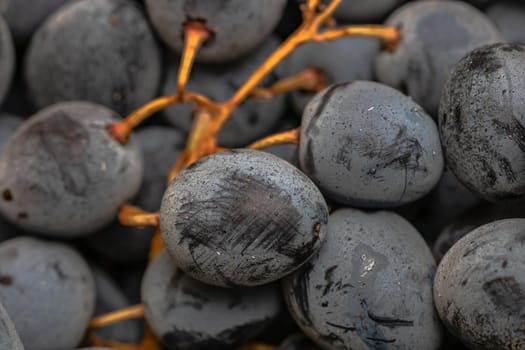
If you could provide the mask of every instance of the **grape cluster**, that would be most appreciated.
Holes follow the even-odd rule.
[[[452,349],[525,349],[525,2],[504,0],[255,0],[0,0],[0,350],[167,350],[236,349],[247,350]]]

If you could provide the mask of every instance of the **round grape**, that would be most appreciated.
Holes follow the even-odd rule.
[[[450,76],[442,96],[439,115],[439,127],[446,160],[450,169],[464,185],[484,198],[493,201],[525,197],[525,101],[522,97],[525,90],[525,46],[514,44],[495,44],[482,47],[473,51],[463,58],[454,69]]]
[[[383,52],[376,58],[375,71],[379,81],[396,88],[409,95],[429,113],[433,116],[437,114],[440,97],[442,90],[450,71],[459,60],[470,51],[483,45],[500,41],[500,35],[492,22],[481,12],[468,4],[458,1],[418,1],[406,4],[394,12],[385,23],[400,28],[401,40],[393,52]]]
[[[393,207],[408,203],[421,197],[430,191],[440,179],[443,168],[443,161],[437,128],[433,120],[415,103],[408,97],[389,87],[375,82],[357,81],[352,83],[333,85],[317,94],[308,104],[303,114],[299,152],[301,167],[329,198],[348,205],[368,207]]]
[[[65,102],[44,109],[25,122],[2,148],[0,155],[0,211],[3,216],[17,226],[32,232],[56,236],[71,237],[94,232],[113,221],[121,204],[135,195],[139,188],[142,176],[142,158],[133,141],[124,146],[117,142],[106,129],[108,125],[119,120],[115,113],[102,106],[86,102]]]
[[[317,255],[298,271],[285,279],[283,284],[285,299],[292,315],[302,330],[323,349],[439,349],[441,338],[441,327],[435,313],[432,295],[432,284],[436,266],[430,250],[420,235],[408,222],[398,215],[390,212],[380,212],[370,213],[342,207],[330,215],[328,223],[328,237]]]
[[[506,219],[487,224],[472,231],[456,243],[441,260],[436,273],[434,291],[436,308],[446,327],[471,349],[501,350],[506,349],[521,349],[525,347],[525,334],[523,330],[523,313],[525,309],[525,246],[525,219]]]
[[[8,27],[3,17],[0,14],[0,106],[8,92],[15,69],[15,53],[10,32]]]
[[[255,1],[231,0],[200,1],[196,0],[146,0],[145,3],[151,20],[155,28],[166,45],[177,52],[182,52],[184,45],[184,26],[187,22],[196,21],[203,23],[212,32],[212,38],[198,51],[197,60],[211,62],[225,62],[238,58],[257,47],[272,31],[278,23],[286,4],[286,0],[259,0]]]
[[[312,182],[296,168],[280,158],[264,152],[249,150],[231,150],[203,158],[182,171],[169,186],[163,198],[160,211],[160,225],[163,239],[170,254],[178,266],[192,277],[207,283],[222,286],[254,286],[274,281],[293,271],[308,260],[319,248],[326,234],[327,207],[322,195]]]
[[[92,274],[85,260],[74,250],[62,244],[49,242],[27,237],[19,237],[0,244],[0,301],[8,312],[25,347],[32,350],[70,350],[80,343],[93,312],[95,301],[95,287]]]
[[[36,106],[42,108],[57,102],[75,100],[84,100],[102,104],[122,114],[127,114],[152,99],[157,92],[160,80],[160,52],[148,23],[136,5],[127,0],[80,0],[63,7],[47,19],[34,35],[26,53],[25,76],[29,91]]]
[[[253,288],[244,288],[228,289],[207,285],[190,278],[177,269],[168,254],[164,251],[148,266],[142,284],[142,297],[147,320],[158,337],[168,349],[187,350],[229,349],[235,345],[253,338],[274,322],[281,311],[281,300],[278,286],[274,284]]]
[[[0,301],[0,349],[5,350],[24,350],[24,346],[23,346],[17,333],[15,327],[5,309]]]

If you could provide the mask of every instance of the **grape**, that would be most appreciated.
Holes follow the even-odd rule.
[[[355,206],[372,207],[389,207],[398,206],[415,200],[426,194],[435,186],[442,174],[443,162],[437,129],[432,119],[416,104],[410,98],[387,86],[375,82],[357,81],[350,83],[333,85],[319,93],[309,102],[303,114],[299,152],[301,167],[314,181],[326,196],[339,202]]]
[[[116,284],[105,272],[97,268],[92,267],[96,291],[96,299],[94,315],[100,315],[130,306],[130,303]],[[140,342],[142,331],[140,327],[140,323],[136,320],[128,320],[112,325],[108,326],[96,331],[96,334],[103,339],[109,339],[127,343],[135,343]]]
[[[95,288],[92,274],[84,259],[74,250],[62,244],[49,242],[27,237],[22,237],[3,242],[0,246],[0,301],[8,312],[25,347],[32,350],[71,350],[81,341],[93,311],[95,300]]]
[[[435,277],[434,292],[436,308],[445,325],[471,349],[522,349],[525,345],[525,334],[522,329],[523,325],[523,312],[525,308],[525,271],[524,246],[525,240],[524,219],[506,219],[487,224],[472,231],[456,243],[441,260]]]
[[[101,347],[88,347],[86,348],[81,348],[77,350],[115,350],[111,348]]]
[[[525,2],[521,3],[516,3],[516,1],[499,1],[499,2],[492,4],[486,11],[487,16],[493,21],[506,41],[516,43],[525,44]]]
[[[302,333],[297,333],[299,334],[294,334],[286,338],[279,346],[278,350],[319,350],[315,343],[314,343]]]
[[[318,254],[301,269],[283,281],[284,294],[289,310],[302,330],[323,349],[364,349],[368,348],[425,349],[438,349],[441,341],[441,329],[435,313],[432,298],[432,287],[435,265],[431,252],[418,232],[405,220],[397,214],[385,211],[372,213],[346,208],[336,210],[330,215],[328,223],[328,236]]]
[[[132,2],[125,0],[84,0],[73,2],[50,16],[38,30],[33,37],[26,55],[25,76],[30,93],[37,107],[41,108],[64,100],[85,100],[102,104],[122,114],[126,114],[152,99],[157,91],[160,79],[160,53],[148,23],[142,14]]]
[[[131,203],[147,211],[157,211],[166,187],[166,175],[178,156],[180,151],[184,146],[184,139],[182,133],[174,128],[162,126],[148,126],[133,133],[137,142],[142,150],[144,162],[144,173],[143,180],[138,193]],[[86,245],[98,255],[110,261],[122,264],[137,262],[143,262],[147,260],[151,236],[154,232],[153,228],[137,227],[124,227],[117,222],[112,225],[92,235],[87,236],[85,240]],[[116,254],[116,250],[123,253]]]
[[[15,131],[22,125],[23,119],[17,116],[12,115],[5,113],[0,113],[0,150],[8,140]]]
[[[116,114],[102,106],[86,102],[67,102],[57,104],[39,112],[22,125],[2,149],[0,155],[0,211],[4,217],[19,227],[33,232],[55,236],[72,237],[93,232],[110,223],[116,216],[119,206],[137,192],[142,178],[142,157],[132,141],[124,147],[112,138],[106,128],[108,124],[118,121]]]
[[[419,211],[414,219],[410,221],[427,240],[434,241],[436,238],[445,227],[466,211],[476,206],[480,201],[479,197],[463,186],[449,170],[445,169],[441,178],[435,188],[418,202],[412,203]]]
[[[247,57],[228,64],[216,65],[211,66],[202,64],[196,65],[187,85],[187,89],[201,93],[216,101],[223,101],[229,99],[260,64],[278,47],[279,43],[275,37],[270,37],[255,51]],[[275,125],[283,112],[285,101],[285,95],[278,95],[270,99],[262,99],[246,101],[236,109],[219,134],[218,139],[219,144],[228,147],[243,146],[267,134]],[[193,122],[192,113],[194,105],[188,103],[171,107],[164,112],[169,123],[187,132],[190,131]],[[163,93],[167,95],[175,93],[176,89],[179,62],[173,62],[169,65]],[[265,79],[263,83],[268,85],[274,82],[276,78],[275,74]]]
[[[525,100],[521,97],[525,87],[525,46],[510,44],[493,44],[474,50],[461,60],[450,75],[441,100],[439,116],[439,128],[448,166],[464,185],[486,199],[494,201],[515,198],[522,198],[525,194],[525,174],[522,170],[525,165]]]
[[[387,15],[387,14],[406,0],[376,0],[372,1],[368,0],[343,0],[336,10],[334,15],[338,18],[348,21],[369,22],[378,20]]]
[[[0,14],[0,106],[4,99],[7,94],[15,68],[15,54],[11,36],[9,29],[3,17]]]
[[[147,11],[154,26],[161,38],[168,47],[177,52],[181,52],[184,45],[184,25],[188,22],[195,21],[202,22],[212,33],[212,38],[198,51],[197,60],[209,62],[223,62],[233,60],[256,48],[272,31],[278,23],[286,4],[286,0],[260,0],[256,1],[230,0],[200,1],[196,0],[146,0]]]
[[[142,295],[146,317],[153,330],[168,349],[186,350],[213,349],[228,349],[237,344],[250,339],[260,333],[275,320],[281,309],[281,301],[278,288],[276,284],[267,285],[256,288],[246,288],[228,289],[206,285],[190,278],[175,267],[168,254],[164,251],[149,265],[144,276],[142,287]]]
[[[0,301],[0,349],[5,350],[23,350],[24,348],[16,331],[15,327],[5,309]]]
[[[523,205],[496,205],[484,202],[476,206],[465,212],[443,230],[437,238],[433,246],[434,255],[439,262],[447,251],[460,239],[473,230],[482,225],[498,220],[509,218],[516,218],[525,217],[525,213]]]
[[[376,58],[375,71],[379,81],[399,89],[410,96],[430,114],[436,116],[441,92],[450,71],[459,59],[472,50],[483,45],[500,41],[500,35],[490,20],[482,13],[473,7],[458,1],[419,1],[407,4],[398,9],[387,19],[386,24],[401,28],[401,41],[396,47],[394,52],[383,52]]]
[[[287,76],[299,73],[303,69],[307,67],[314,67],[320,70],[326,80],[327,84],[331,84],[349,82],[356,80],[372,80],[373,74],[373,59],[379,51],[379,43],[376,39],[353,37],[349,37],[327,42],[313,42],[303,45],[293,52],[280,68],[280,74]],[[302,91],[294,91],[291,95],[294,109],[297,113],[302,114],[305,107],[314,94]]]
[[[12,32],[14,41],[16,42],[17,46],[24,46],[29,40],[36,30],[47,17],[63,5],[71,0],[0,0],[0,12],[5,18]]]
[[[265,152],[249,150],[231,150],[206,157],[194,163],[181,172],[169,186],[163,198],[160,211],[160,225],[163,239],[170,254],[178,266],[192,277],[207,283],[222,286],[254,286],[274,281],[293,271],[308,260],[319,248],[326,234],[327,207],[321,193],[305,175],[285,161]]]

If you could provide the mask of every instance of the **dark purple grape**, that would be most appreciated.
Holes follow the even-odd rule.
[[[525,2],[507,1],[498,1],[488,7],[486,11],[487,16],[493,21],[503,37],[508,42],[525,44]]]
[[[23,123],[23,118],[5,113],[0,113],[0,149]]]
[[[327,238],[317,255],[302,268],[284,280],[283,288],[286,302],[292,315],[305,334],[324,349],[439,349],[442,337],[441,328],[434,309],[432,294],[432,284],[436,266],[430,250],[418,232],[405,220],[397,214],[385,211],[372,213],[346,208],[335,210],[329,217]]]
[[[4,217],[17,226],[29,231],[54,236],[72,237],[94,232],[113,221],[121,204],[135,195],[139,188],[142,177],[142,157],[133,140],[125,146],[118,143],[109,133],[106,128],[111,123],[117,122],[119,117],[112,111],[102,106],[86,102],[68,102],[54,105],[39,112],[23,124],[3,147],[0,154],[0,211]]]
[[[409,95],[429,113],[433,116],[437,115],[440,96],[449,73],[456,63],[465,55],[472,50],[483,45],[500,41],[500,34],[489,19],[481,12],[468,4],[458,1],[418,1],[406,4],[394,12],[385,23],[400,28],[401,40],[393,52],[383,52],[377,57],[375,71],[379,81],[396,88]]]
[[[0,14],[4,16],[9,26],[16,44],[21,47],[27,43],[37,29],[45,19],[63,5],[72,0],[2,0],[0,3]]]
[[[5,350],[24,350],[24,347],[21,342],[17,332],[14,325],[6,311],[1,302],[0,303],[0,349]]]
[[[147,21],[135,4],[127,0],[80,0],[63,7],[47,19],[34,35],[26,53],[25,76],[30,93],[38,109],[60,101],[84,100],[102,104],[122,114],[126,114],[149,101],[156,95],[160,80],[160,51]]]
[[[303,114],[299,152],[301,167],[330,199],[349,205],[368,207],[391,207],[403,205],[422,197],[434,187],[440,178],[443,170],[443,161],[437,128],[433,120],[412,99],[385,85],[367,81],[358,81],[351,83],[332,85],[316,95],[307,106]]]
[[[0,301],[8,312],[25,347],[32,350],[71,350],[81,341],[93,312],[95,301],[95,287],[92,274],[85,260],[74,250],[62,244],[49,242],[27,237],[19,237],[0,244]]]
[[[335,17],[346,21],[371,22],[380,20],[401,4],[407,0],[372,0],[374,1],[366,0],[343,0],[334,13]]]
[[[209,1],[187,0],[145,0],[149,16],[155,28],[166,45],[179,53],[183,50],[184,42],[184,24],[191,21],[200,21],[212,32],[212,38],[198,51],[197,60],[211,62],[225,62],[238,58],[257,47],[272,31],[279,21],[287,0],[259,0],[255,1],[233,0],[219,0]]]
[[[3,17],[0,14],[0,106],[8,92],[15,69],[15,53],[9,28],[6,23]]]
[[[369,38],[349,37],[327,42],[313,42],[305,44],[301,46],[291,54],[289,58],[279,67],[279,73],[285,76],[290,76],[298,73],[302,70],[308,67],[313,67],[319,70],[323,75],[328,85],[339,83],[344,83],[356,80],[372,80],[373,74],[373,59],[379,51],[380,46],[378,40]],[[302,114],[305,107],[314,94],[302,91],[293,91],[291,96],[294,109],[298,114]]]
[[[256,336],[275,321],[281,310],[282,306],[278,285],[273,284],[252,288],[242,288],[228,289],[207,285],[190,278],[177,269],[168,254],[164,251],[149,265],[144,277],[142,287],[142,296],[146,317],[153,330],[167,349],[188,350],[229,349]]]
[[[327,206],[322,195],[312,182],[296,168],[280,158],[264,152],[249,150],[231,150],[203,158],[182,171],[169,186],[163,198],[160,213],[160,225],[163,239],[170,254],[178,266],[192,277],[207,283],[222,286],[252,286],[272,282],[291,272],[307,261],[319,248],[326,235]]]
[[[259,65],[278,47],[279,43],[275,37],[270,37],[257,49],[246,57],[231,63],[219,65],[196,64],[187,85],[187,90],[196,91],[216,101],[224,101],[230,98],[242,85]],[[257,99],[245,101],[233,112],[232,116],[226,123],[219,133],[218,141],[221,146],[230,147],[242,147],[266,135],[277,123],[285,107],[285,95],[278,95],[270,99]],[[169,123],[184,131],[189,132],[193,122],[192,114],[195,106],[190,103],[172,106],[164,111]],[[163,92],[166,95],[173,94],[176,90],[179,61],[174,61],[169,66]],[[277,80],[276,74],[271,75],[262,81],[262,85],[269,85]]]
[[[484,202],[476,206],[465,212],[455,220],[443,229],[437,238],[433,246],[433,254],[439,262],[448,250],[458,241],[467,234],[482,225],[498,220],[510,218],[521,218],[525,217],[525,208],[523,204],[503,205],[496,205]]]
[[[525,219],[506,219],[487,224],[472,231],[460,240],[448,251],[439,264],[435,277],[434,294],[436,308],[446,327],[471,349],[489,350],[522,349],[525,345],[525,334],[523,330],[523,314],[525,310]]]
[[[442,95],[439,116],[439,127],[446,160],[449,168],[464,185],[484,198],[492,201],[521,198],[525,197],[525,117],[525,101],[522,97],[525,90],[525,46],[514,44],[495,44],[482,47],[471,52],[458,63],[452,72]]]

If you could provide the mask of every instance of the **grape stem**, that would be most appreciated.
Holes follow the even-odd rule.
[[[249,145],[247,148],[257,150],[259,150],[278,145],[287,144],[299,144],[300,138],[300,128],[296,128],[294,129],[278,133],[268,136]]]
[[[184,44],[184,48],[181,62],[179,66],[177,86],[177,91],[180,97],[184,98],[185,89],[191,70],[196,55],[201,46],[213,36],[211,30],[206,27],[202,21],[189,21],[184,26],[184,33],[185,37]]]
[[[143,318],[144,316],[144,307],[142,304],[138,304],[122,309],[112,312],[101,315],[94,318],[90,321],[89,326],[90,329],[94,329],[101,328],[126,320],[132,319]]]
[[[276,95],[298,90],[313,92],[317,92],[326,87],[326,80],[324,74],[318,69],[314,67],[307,67],[302,71],[294,75],[281,80],[267,88],[257,87],[252,90],[249,97],[254,98],[258,98],[269,99]]]
[[[127,344],[119,342],[113,341],[107,341],[103,340],[91,331],[87,335],[87,341],[91,346],[108,347],[117,350],[160,350],[162,349],[154,334],[151,330],[149,326],[146,326],[143,340],[138,344]]]
[[[127,204],[125,204],[120,207],[118,215],[118,219],[121,224],[125,226],[144,227],[148,226],[157,227],[159,226],[159,212],[147,212],[138,207]]]

